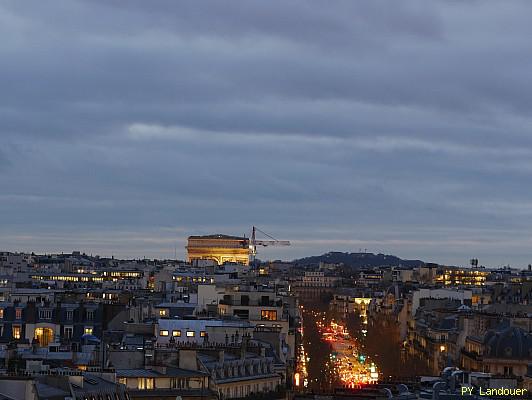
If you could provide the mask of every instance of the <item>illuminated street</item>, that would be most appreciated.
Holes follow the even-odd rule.
[[[303,337],[304,351],[304,357],[299,358],[305,360],[305,378],[301,373],[299,379],[302,379],[300,386],[308,387],[315,390],[329,390],[335,387],[345,386],[350,387],[356,387],[377,382],[379,377],[379,369],[375,362],[364,352],[364,344],[355,337],[349,334],[344,323],[335,318],[327,308],[318,304],[313,304],[303,309],[304,333]],[[363,326],[360,332],[360,337],[364,337],[368,331]]]
[[[393,377],[407,377],[417,374],[427,374],[427,370],[418,360],[410,358],[397,344],[398,331],[396,326],[385,319],[368,319],[367,308],[370,299],[361,298],[357,300],[357,310],[353,312],[334,309],[327,299],[317,299],[306,301],[301,309],[303,322],[302,335],[302,345],[299,349],[298,375],[296,381],[300,390],[321,391],[329,391],[339,387],[358,387],[367,385]]]
[[[330,353],[329,355],[330,363],[341,384],[350,387],[355,387],[367,384],[376,383],[379,377],[377,366],[365,353],[360,343],[350,336],[345,326],[333,320],[328,321],[325,313],[315,313],[317,318],[316,325],[323,338],[330,346]],[[362,332],[364,334],[368,331],[364,329]]]

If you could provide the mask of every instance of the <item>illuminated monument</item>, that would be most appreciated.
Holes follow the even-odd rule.
[[[247,266],[254,262],[257,251],[257,246],[261,246],[265,247],[272,246],[290,246],[290,242],[285,240],[278,240],[254,226],[252,228],[251,238],[219,234],[200,236],[189,236],[187,248],[187,261],[191,262],[195,260],[213,260],[219,265],[228,262],[242,264]],[[267,240],[259,240],[255,237],[257,232],[267,237]]]
[[[251,251],[249,238],[243,237],[233,236],[218,234],[213,235],[199,236],[189,236],[187,248],[187,261],[191,262],[195,260],[213,260],[219,265],[228,262],[238,263],[245,265],[249,265]]]

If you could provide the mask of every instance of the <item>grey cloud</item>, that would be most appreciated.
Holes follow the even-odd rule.
[[[8,160],[6,155],[5,154],[0,147],[0,171],[1,171],[6,168],[9,164],[9,160]]]
[[[486,262],[527,264],[530,207],[532,164],[531,75],[529,2],[442,2],[406,1],[391,7],[387,1],[315,3],[301,1],[179,2],[161,0],[156,2],[132,1],[127,4],[111,1],[4,2],[0,7],[0,35],[10,38],[0,43],[0,194],[1,242],[10,249],[87,247],[92,251],[128,255],[170,256],[174,240],[181,244],[188,233],[244,233],[252,223],[293,241],[295,246],[270,255],[289,258],[330,250],[355,250],[359,247],[456,264],[485,253]]]

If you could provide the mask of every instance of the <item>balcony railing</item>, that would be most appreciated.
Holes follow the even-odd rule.
[[[469,351],[465,349],[461,349],[461,353],[466,356],[473,359],[478,361],[482,360],[482,356],[476,352],[474,351]]]

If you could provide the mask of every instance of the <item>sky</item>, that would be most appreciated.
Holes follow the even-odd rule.
[[[1,1],[0,7],[0,250],[50,252],[79,250],[102,256],[184,258],[187,235],[219,233],[249,235],[252,224],[293,245],[259,249],[259,259],[289,259],[332,251],[369,251],[462,266],[475,256],[481,265],[524,267],[532,261],[532,34],[531,1],[372,1],[166,1],[25,1]]]

